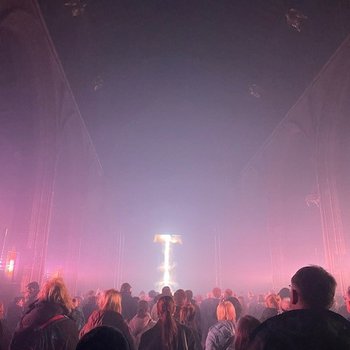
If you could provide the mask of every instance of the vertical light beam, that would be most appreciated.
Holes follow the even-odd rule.
[[[173,285],[174,283],[171,278],[171,269],[172,271],[174,265],[172,264],[171,259],[171,244],[175,244],[177,243],[182,244],[181,236],[179,235],[161,234],[156,234],[154,238],[154,242],[163,244],[163,251],[164,259],[163,264],[161,267],[163,271],[163,279],[160,283],[160,287],[169,286]]]

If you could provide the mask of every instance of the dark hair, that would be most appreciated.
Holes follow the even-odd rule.
[[[183,289],[179,289],[175,291],[173,298],[177,306],[182,306],[186,303],[186,299],[187,299],[185,291]]]
[[[94,328],[83,336],[80,340],[77,345],[76,350],[129,350],[129,346],[125,338],[121,332],[115,328],[107,326],[99,326]]]
[[[157,308],[159,319],[161,331],[161,337],[162,347],[170,349],[172,348],[172,344],[174,343],[176,344],[177,327],[175,319],[174,320],[173,315],[175,308],[175,304],[173,298],[169,296],[161,296],[157,303]]]
[[[291,281],[300,295],[305,305],[310,308],[315,309],[329,309],[333,303],[336,286],[336,282],[333,276],[321,267],[312,265],[304,267],[298,270],[292,278]]]
[[[164,286],[162,289],[161,294],[164,295],[171,296],[171,290],[169,286]]]
[[[131,291],[131,285],[128,283],[126,282],[122,284],[120,290],[121,293],[130,293]]]
[[[188,302],[192,302],[191,301],[193,298],[193,294],[192,290],[187,290],[185,291]]]
[[[236,350],[246,350],[248,346],[250,338],[254,330],[260,325],[260,321],[252,316],[248,315],[241,317],[237,324],[237,329],[235,337],[234,348]]]
[[[237,321],[240,317],[242,313],[243,309],[241,304],[239,300],[235,297],[231,296],[232,297],[228,297],[224,300],[230,301],[233,305],[235,309],[236,315],[236,319]]]
[[[147,301],[145,300],[141,300],[139,301],[138,302],[137,311],[137,315],[140,317],[144,317],[148,311],[149,310],[149,306]]]
[[[33,292],[38,292],[40,288],[38,282],[34,281],[29,283],[28,283],[26,287],[30,290],[35,291]]]
[[[197,328],[196,327],[195,319],[196,313],[195,307],[191,304],[189,303],[181,308],[180,313],[180,323],[181,323],[193,329],[193,328]]]

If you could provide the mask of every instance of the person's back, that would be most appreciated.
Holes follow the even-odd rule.
[[[72,304],[62,278],[53,278],[45,283],[38,296],[38,300],[33,304],[20,321],[13,336],[10,347],[11,350],[74,350],[78,341],[78,331],[74,321],[68,317]]]
[[[122,310],[122,314],[123,318],[127,321],[129,321],[136,315],[137,311],[137,300],[132,297],[131,291],[131,287],[129,283],[123,283],[120,290],[122,301],[121,299]]]
[[[249,349],[254,350],[340,350],[350,349],[350,323],[341,316],[329,310],[333,303],[336,285],[335,278],[322,268],[318,266],[307,266],[298,270],[291,280],[291,311],[287,311],[280,315],[271,318],[258,327],[253,336]]]
[[[100,326],[93,329],[89,332],[84,335],[80,340],[77,345],[76,350],[129,350],[129,345],[122,333],[117,329],[112,327],[106,326]]]
[[[221,294],[221,290],[218,288],[214,288],[213,291],[213,297],[208,298],[202,301],[201,306],[200,304],[201,320],[202,324],[201,328],[202,334],[202,342],[204,343],[206,339],[209,329],[212,326],[217,322],[216,311],[218,305],[220,300]]]
[[[159,319],[155,326],[150,329],[143,334],[140,341],[139,350],[195,350],[195,342],[191,330],[187,327],[179,323],[174,319],[173,314],[175,310],[175,305],[171,296],[162,296],[157,303],[157,307]]]
[[[289,311],[269,319],[263,323],[257,328],[255,338],[249,349],[260,350],[342,350],[350,349],[350,323],[338,314],[328,310],[319,310],[303,309]]]

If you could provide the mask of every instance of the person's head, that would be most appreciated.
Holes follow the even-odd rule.
[[[138,303],[137,313],[138,317],[142,317],[141,318],[145,317],[147,313],[149,310],[149,306],[147,301],[145,300],[140,300]]]
[[[164,295],[160,297],[157,303],[157,311],[159,318],[159,319],[163,319],[168,316],[168,315],[173,316],[175,309],[175,304],[173,298],[170,296],[164,296]]]
[[[84,335],[79,341],[76,347],[76,350],[129,350],[129,346],[125,338],[121,332],[117,329],[112,327],[106,326],[99,326],[94,328],[89,332]]]
[[[185,305],[187,300],[185,291],[182,289],[178,289],[174,294],[174,298],[175,304],[176,306],[181,307]]]
[[[182,323],[188,326],[190,326],[193,324],[195,317],[195,312],[196,314],[195,307],[190,303],[187,304],[181,308],[180,313],[180,323]]]
[[[219,321],[223,320],[236,321],[236,314],[235,309],[232,303],[228,301],[222,301],[218,304],[216,312],[217,318]]]
[[[185,292],[187,300],[188,303],[192,302],[193,298],[193,294],[192,290],[186,290]]]
[[[121,295],[117,290],[113,289],[109,289],[109,290],[104,291],[101,295],[99,299],[99,306],[100,310],[109,310],[121,313]]]
[[[66,285],[61,277],[56,277],[48,280],[44,283],[38,295],[38,299],[42,301],[46,301],[54,303],[60,304],[70,311],[73,307],[72,301],[67,289]]]
[[[279,297],[275,294],[270,294],[266,296],[265,302],[267,307],[270,308],[279,309]]]
[[[246,350],[248,346],[250,338],[254,330],[260,325],[260,321],[252,316],[248,315],[241,317],[237,324],[237,328],[235,337],[235,341],[234,346],[235,350]]]
[[[169,286],[164,286],[161,291],[161,294],[164,296],[172,296],[171,290]]]
[[[150,300],[155,300],[153,299],[157,296],[157,292],[155,290],[151,290],[148,292],[148,296]]]
[[[290,290],[287,288],[282,288],[278,293],[277,295],[279,296],[279,307],[282,312],[287,311],[290,309]]]
[[[131,294],[131,288],[132,288],[130,284],[128,283],[124,283],[121,285],[120,292],[120,293],[125,294]]]
[[[231,289],[227,288],[224,293],[224,297],[225,299],[233,296],[233,291]]]
[[[307,266],[298,270],[292,278],[291,281],[291,309],[328,309],[333,305],[336,283],[335,278],[320,266]]]
[[[74,297],[72,300],[73,306],[74,308],[78,308],[81,304],[82,302],[82,298],[78,296]]]
[[[35,281],[28,283],[25,288],[24,295],[24,296],[26,300],[31,299],[35,299],[37,296],[39,292],[39,286],[38,282]]]
[[[213,297],[216,298],[221,298],[221,289],[217,287],[214,287],[212,291]]]

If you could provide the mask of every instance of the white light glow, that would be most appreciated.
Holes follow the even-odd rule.
[[[163,250],[164,260],[161,269],[163,272],[163,280],[159,284],[160,289],[165,286],[169,286],[171,287],[175,285],[175,283],[171,277],[171,272],[175,266],[171,261],[171,255],[172,251],[171,248],[171,244],[175,244],[177,243],[182,244],[181,235],[160,234],[156,234],[154,238],[154,242],[163,244]]]

